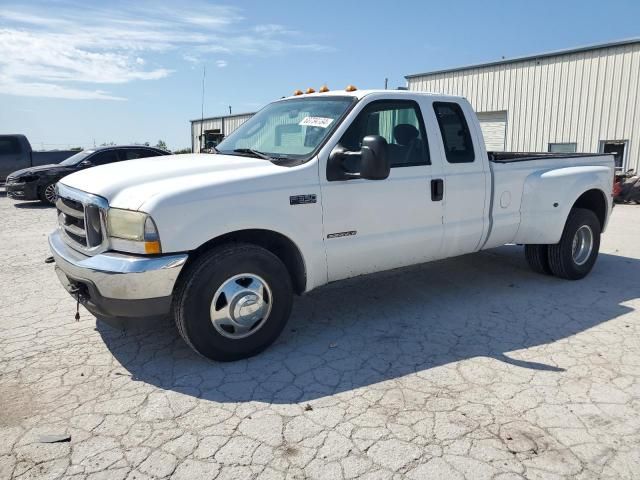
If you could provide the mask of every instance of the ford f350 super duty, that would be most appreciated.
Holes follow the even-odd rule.
[[[608,155],[513,153],[487,153],[476,115],[465,98],[407,91],[348,90],[295,95],[269,104],[218,145],[216,154],[183,155],[130,161],[97,167],[67,176],[57,184],[58,229],[48,237],[59,278],[68,291],[100,319],[133,322],[136,318],[173,316],[180,334],[194,350],[214,360],[233,360],[255,354],[274,342],[290,316],[293,293],[300,294],[337,280],[478,251],[509,243],[525,244],[525,255],[533,270],[571,280],[586,276],[596,261],[601,237],[612,209],[613,157]]]

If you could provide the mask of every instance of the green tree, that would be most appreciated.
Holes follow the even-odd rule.
[[[182,148],[184,149],[179,149],[174,151],[173,153],[176,154],[185,154],[192,153],[191,148]]]
[[[158,140],[157,145],[156,143],[156,148],[162,149],[164,150],[168,150],[166,143],[162,140]]]

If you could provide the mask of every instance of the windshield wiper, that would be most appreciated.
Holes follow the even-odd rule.
[[[241,153],[250,154],[258,158],[259,158],[272,161],[276,159],[262,152],[249,148],[238,148],[233,150],[234,153]]]

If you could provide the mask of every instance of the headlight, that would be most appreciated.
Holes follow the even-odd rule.
[[[114,208],[109,208],[107,216],[107,227],[108,233],[112,247],[116,250],[121,250],[133,253],[154,254],[161,253],[161,246],[157,228],[152,218],[147,214],[142,212],[126,210]]]
[[[26,174],[19,177],[13,177],[14,182],[17,183],[29,183],[37,180],[39,178],[35,175],[31,174]]]

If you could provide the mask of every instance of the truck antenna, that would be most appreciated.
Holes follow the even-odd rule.
[[[204,106],[205,88],[206,66],[207,65],[203,65],[202,88],[201,111],[200,135],[199,138],[199,152],[201,152],[203,143],[203,134],[204,112]]]

